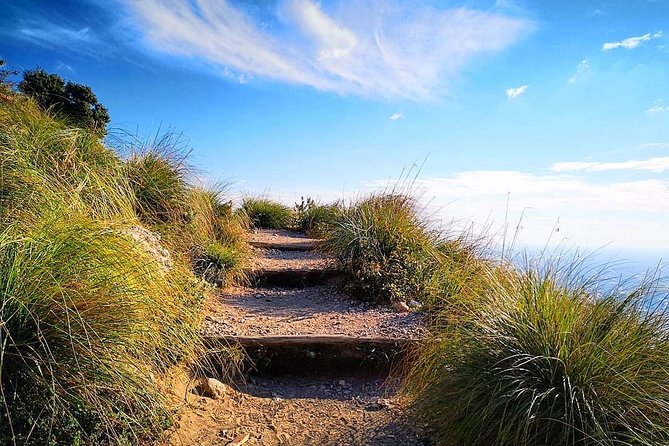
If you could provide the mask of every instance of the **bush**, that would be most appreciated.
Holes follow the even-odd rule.
[[[420,219],[413,198],[403,195],[384,194],[370,196],[344,210],[341,217],[327,234],[323,248],[335,257],[350,279],[348,283],[353,291],[367,298],[380,301],[403,300],[415,300],[425,303],[431,302],[442,294],[444,285],[440,271],[442,266],[443,256],[438,247],[440,234],[432,230]]]
[[[252,225],[257,228],[276,229],[287,229],[293,226],[294,216],[292,211],[289,207],[266,198],[254,198],[250,197],[244,199],[242,205],[241,209],[248,217]]]
[[[627,293],[606,293],[590,292],[552,270],[542,273],[531,270],[523,274],[507,275],[503,282],[491,276],[489,286],[476,311],[451,320],[436,336],[414,367],[408,382],[420,410],[433,424],[442,445],[593,445],[669,445],[669,319],[666,311],[650,311],[667,304],[667,296],[660,296],[649,283]]]
[[[317,238],[325,237],[328,231],[337,221],[341,216],[343,212],[343,207],[341,203],[337,202],[327,205],[323,205],[316,203],[313,199],[309,198],[305,200],[303,198],[300,204],[296,204],[295,209],[297,229],[305,233],[310,237]]]

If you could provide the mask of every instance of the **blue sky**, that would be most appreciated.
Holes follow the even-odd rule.
[[[41,67],[92,87],[112,115],[112,127],[145,136],[169,128],[182,132],[193,150],[193,160],[206,179],[231,179],[237,192],[267,193],[290,203],[305,194],[329,200],[387,186],[415,163],[423,164],[415,186],[435,217],[499,229],[507,221],[512,232],[522,215],[520,238],[522,244],[540,245],[550,238],[577,246],[669,252],[669,3],[665,0],[609,1],[337,1],[289,0],[267,1],[179,0],[106,1],[98,0],[58,1],[8,0],[0,20],[0,55],[16,68]]]

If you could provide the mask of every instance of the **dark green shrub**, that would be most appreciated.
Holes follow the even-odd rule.
[[[25,71],[23,79],[18,85],[21,92],[35,99],[43,109],[55,112],[58,116],[68,121],[71,125],[89,130],[100,136],[104,136],[106,132],[106,126],[110,120],[107,109],[99,102],[89,86],[65,81],[59,76],[55,74],[50,74],[41,69]]]

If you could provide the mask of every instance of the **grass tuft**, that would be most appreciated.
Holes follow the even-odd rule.
[[[241,209],[247,216],[253,226],[257,228],[274,229],[288,229],[292,227],[294,223],[294,216],[292,211],[289,207],[266,198],[247,197],[243,200]]]
[[[297,229],[303,232],[308,236],[314,238],[323,238],[341,217],[343,213],[343,203],[337,202],[330,204],[320,204],[310,198],[305,199],[303,197],[301,203],[295,205],[296,225]]]
[[[547,268],[506,275],[503,281],[489,275],[487,290],[478,296],[479,304],[474,311],[451,318],[422,353],[408,380],[408,387],[422,413],[431,421],[441,445],[551,445],[669,445],[669,318],[666,312],[667,296],[661,294],[651,281],[629,291],[591,291],[564,274],[568,269]]]
[[[427,303],[436,299],[444,289],[440,274],[442,254],[438,248],[440,234],[431,230],[419,215],[414,201],[410,196],[395,194],[383,194],[370,196],[345,209],[338,220],[327,233],[323,248],[335,257],[349,277],[349,283],[352,290],[362,297],[378,301],[411,300]]]

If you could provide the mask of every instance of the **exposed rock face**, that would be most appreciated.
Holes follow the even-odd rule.
[[[160,235],[153,232],[141,226],[133,226],[123,231],[124,233],[130,236],[146,250],[161,266],[163,270],[168,271],[173,267],[173,260],[168,250],[161,246],[160,241]]]

